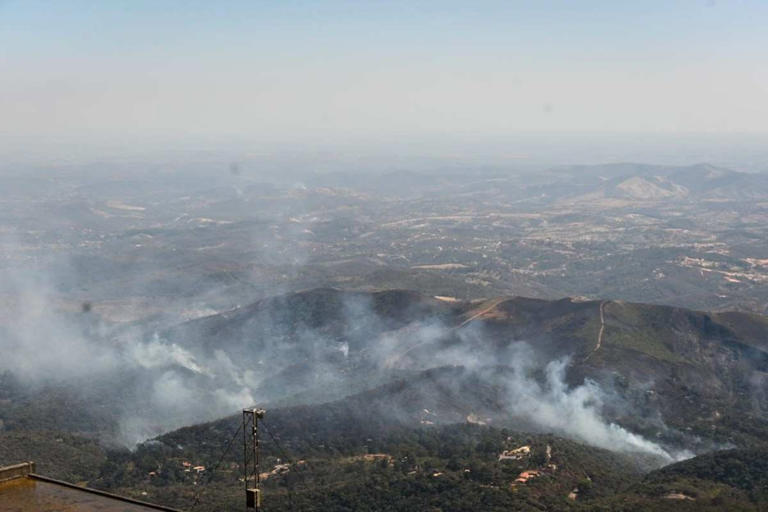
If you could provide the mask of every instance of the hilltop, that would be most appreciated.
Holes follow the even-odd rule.
[[[326,381],[330,395],[337,388],[347,395],[380,382],[442,366],[464,366],[470,371],[511,365],[509,350],[522,342],[531,349],[534,367],[557,359],[567,359],[566,381],[572,386],[591,380],[607,387],[633,404],[631,416],[637,416],[637,407],[659,413],[664,422],[722,442],[734,442],[740,416],[760,416],[765,405],[759,384],[768,368],[767,318],[754,314],[729,312],[709,313],[672,307],[613,301],[594,301],[568,298],[554,301],[516,297],[471,301],[441,299],[407,291],[349,292],[331,289],[319,289],[263,300],[238,310],[195,320],[163,333],[163,338],[211,357],[220,349],[242,363],[267,366],[269,375],[260,382],[271,402],[288,397],[295,401],[312,388],[311,382]],[[315,400],[311,393],[303,400]]]
[[[127,370],[120,378],[135,385],[135,407],[152,406],[157,387],[172,375],[180,385],[217,398],[247,383],[250,399],[269,408],[267,423],[292,461],[308,460],[306,469],[290,465],[287,474],[268,481],[268,493],[277,504],[293,499],[341,510],[351,495],[378,504],[393,492],[409,497],[392,510],[424,506],[423,499],[447,503],[455,491],[471,502],[490,492],[489,510],[510,506],[575,507],[585,503],[649,502],[643,473],[678,459],[732,447],[762,451],[768,431],[762,380],[768,373],[768,319],[752,313],[694,311],[677,307],[577,298],[550,300],[515,297],[469,300],[396,289],[373,292],[320,288],[259,300],[250,305],[196,319],[147,335],[143,349],[154,355],[154,363],[133,377]],[[129,493],[150,492],[154,500],[182,506],[194,479],[180,465],[187,459],[210,469],[239,422],[236,416],[168,433],[141,445],[136,453],[109,450],[95,453],[93,446],[68,434],[61,441],[72,454],[86,446],[90,458],[107,457],[97,474],[79,467],[69,471],[96,485]],[[35,414],[35,397],[9,386],[4,426],[11,436],[3,458],[17,453],[50,425]],[[66,402],[57,426],[73,425],[72,432],[83,434],[75,418],[90,410],[91,436],[111,427],[103,410],[82,400]],[[238,454],[230,454],[228,469],[214,474],[214,500],[237,499]],[[501,452],[530,445],[539,447],[512,465],[498,459]],[[267,463],[277,468],[284,455],[266,439]],[[382,486],[374,493],[369,481],[345,477],[354,467]],[[531,483],[509,485],[524,471],[537,471]],[[558,469],[554,472],[541,457],[549,444]],[[755,503],[763,498],[737,493],[733,501]],[[386,452],[388,462],[356,458]],[[464,469],[484,476],[464,478]],[[101,400],[112,400],[114,393],[107,390]],[[576,488],[577,500],[566,497]]]

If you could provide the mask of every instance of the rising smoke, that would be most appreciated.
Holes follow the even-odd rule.
[[[487,334],[481,329],[469,329],[458,333],[462,341],[437,350],[403,351],[397,342],[386,336],[384,346],[391,353],[386,360],[403,362],[407,357],[407,364],[424,369],[437,366],[461,366],[470,370],[473,377],[478,376],[488,384],[502,389],[507,411],[513,420],[523,420],[524,424],[545,432],[554,432],[591,445],[619,452],[639,452],[656,456],[668,462],[692,457],[693,453],[687,450],[667,448],[606,419],[603,410],[609,402],[616,408],[628,406],[618,395],[605,392],[597,382],[587,379],[578,386],[569,386],[565,378],[571,361],[570,356],[547,360],[528,343],[520,341],[511,343],[503,350],[478,350],[469,347],[488,346]],[[448,335],[451,330],[439,324],[428,322],[417,327],[411,326],[409,335],[410,347],[424,347]],[[503,372],[491,371],[500,366],[511,370]],[[661,429],[668,430],[661,422]]]
[[[670,461],[690,456],[687,452],[672,451],[605,419],[602,411],[606,401],[615,399],[590,380],[572,388],[566,382],[568,358],[544,361],[529,344],[518,342],[509,344],[504,351],[477,350],[478,340],[486,335],[475,328],[458,332],[462,343],[441,344],[454,330],[436,319],[424,319],[402,326],[391,327],[377,314],[364,294],[347,297],[338,322],[342,329],[304,325],[297,328],[291,311],[253,313],[235,334],[236,340],[212,349],[188,339],[166,339],[159,331],[145,332],[139,327],[124,329],[104,324],[90,310],[64,311],[52,291],[39,274],[16,273],[5,277],[16,300],[13,314],[3,319],[4,328],[0,333],[0,370],[10,371],[33,388],[38,384],[52,382],[63,385],[88,381],[103,387],[99,407],[107,404],[118,413],[117,441],[131,445],[180,426],[214,419],[253,404],[273,401],[278,405],[284,396],[321,388],[329,391],[329,400],[364,388],[348,369],[363,363],[382,372],[407,368],[414,371],[458,364],[489,380],[491,384],[504,390],[507,410],[543,431],[555,432],[592,445],[613,450],[651,454]],[[482,371],[500,364],[512,370],[502,378]],[[227,316],[235,319],[243,312],[231,312]],[[258,333],[258,345],[252,338]]]
[[[568,357],[548,362],[544,369],[545,378],[543,382],[529,376],[538,368],[534,364],[535,358],[529,345],[521,343],[514,346],[515,357],[510,360],[514,375],[505,383],[511,411],[517,411],[542,428],[559,433],[594,446],[620,452],[640,452],[658,456],[667,461],[680,460],[694,456],[691,452],[684,450],[669,450],[604,418],[602,411],[608,396],[596,382],[588,379],[581,385],[569,387],[566,382],[566,372],[569,362]]]

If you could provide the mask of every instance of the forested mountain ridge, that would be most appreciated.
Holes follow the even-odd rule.
[[[450,297],[433,297],[402,290],[353,292],[322,288],[265,299],[231,311],[196,319],[147,336],[148,347],[172,347],[173,358],[144,372],[178,372],[189,386],[217,385],[216,392],[225,392],[227,378],[252,386],[250,399],[268,409],[266,424],[281,446],[265,437],[265,463],[272,474],[266,480],[267,495],[277,510],[293,501],[305,509],[346,510],[367,502],[371,510],[404,510],[435,505],[445,510],[469,510],[470,503],[487,500],[489,511],[506,507],[565,509],[601,506],[619,510],[624,502],[642,506],[674,500],[755,505],[763,496],[700,476],[670,498],[654,494],[653,473],[643,480],[646,471],[692,455],[736,447],[747,452],[764,449],[767,426],[761,380],[766,373],[766,318],[755,314],[693,311],[674,307],[570,298],[553,301],[512,296],[468,301]],[[63,452],[106,458],[98,472],[71,467],[63,474],[129,494],[149,493],[153,500],[180,506],[193,497],[192,489],[212,478],[210,504],[238,503],[239,452],[228,453],[224,467],[212,470],[240,420],[235,416],[209,423],[183,428],[140,445],[134,453],[114,449],[98,456],[93,445],[62,434]],[[5,418],[5,457],[16,455],[33,433],[38,439],[49,426],[34,422],[34,401],[13,395],[3,399],[21,405]],[[83,401],[69,403],[58,426],[88,407]],[[181,462],[204,466],[205,472],[191,475]],[[526,445],[525,456],[502,457]],[[402,498],[387,509],[392,494]]]

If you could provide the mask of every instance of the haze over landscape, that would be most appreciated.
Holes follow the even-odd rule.
[[[768,13],[765,2],[230,2],[0,2],[0,466],[34,459],[43,474],[186,510],[241,510],[244,461],[236,441],[243,407],[266,407],[261,476],[265,510],[764,510],[768,499],[768,171]]]

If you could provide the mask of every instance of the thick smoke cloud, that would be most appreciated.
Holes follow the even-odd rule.
[[[545,378],[543,383],[528,376],[536,369],[530,347],[520,343],[511,362],[514,370],[512,378],[505,382],[510,408],[544,428],[592,445],[610,450],[626,452],[640,452],[658,456],[668,461],[685,459],[694,455],[686,450],[669,450],[604,418],[602,410],[608,395],[593,381],[587,380],[582,384],[571,388],[566,383],[566,372],[569,360],[565,358],[552,361],[546,364],[544,371]]]
[[[179,344],[167,342],[157,335],[145,336],[139,327],[122,331],[119,326],[105,324],[87,307],[80,308],[59,297],[50,285],[51,279],[45,272],[17,269],[2,272],[5,312],[0,320],[0,374],[8,372],[20,381],[24,390],[30,395],[46,392],[45,385],[93,400],[93,409],[117,411],[120,431],[114,433],[118,442],[133,444],[172,428],[217,417],[254,401],[245,383],[245,379],[225,353],[219,351],[211,358],[204,360]]]
[[[606,419],[602,409],[610,402],[615,408],[627,406],[619,397],[602,389],[595,381],[587,379],[582,384],[572,387],[566,382],[566,373],[571,361],[568,356],[548,361],[529,344],[521,341],[511,343],[505,350],[491,352],[467,348],[487,345],[486,334],[480,329],[469,329],[458,333],[462,342],[437,351],[401,351],[401,346],[390,336],[386,336],[383,346],[394,354],[388,357],[389,362],[408,359],[407,364],[421,368],[440,366],[461,366],[473,370],[473,376],[481,376],[488,384],[502,388],[509,416],[543,431],[554,432],[594,446],[620,452],[639,452],[656,456],[667,462],[693,457],[693,453],[687,450],[666,448]],[[410,346],[420,348],[448,335],[451,330],[439,324],[427,323],[409,331]],[[489,370],[500,366],[508,367],[511,371],[501,373]]]
[[[58,309],[48,283],[40,274],[26,271],[4,272],[0,275],[6,291],[7,303],[0,330],[0,350],[4,356],[0,359],[0,370],[9,370],[31,382],[52,379],[62,380],[86,374],[97,368],[101,371],[110,371],[115,369],[119,362],[114,351],[108,347],[90,342],[84,335],[84,326],[65,319]]]
[[[307,326],[287,332],[290,311],[277,316],[261,314],[250,320],[241,333],[243,350],[249,350],[249,329],[257,325],[262,336],[257,355],[246,356],[217,348],[210,350],[183,340],[168,341],[159,333],[105,325],[90,312],[65,312],[41,275],[19,273],[5,276],[16,302],[14,313],[3,319],[4,328],[0,333],[0,371],[9,371],[34,388],[35,384],[92,381],[103,387],[104,399],[119,412],[117,441],[131,445],[168,430],[220,417],[250,405],[279,399],[296,392],[322,388],[335,399],[362,387],[346,377],[343,369],[363,361],[381,371],[416,370],[455,365],[463,366],[503,390],[510,419],[525,419],[525,423],[545,431],[555,432],[595,446],[623,452],[643,452],[669,461],[691,456],[685,451],[672,451],[605,419],[602,408],[614,397],[589,380],[572,388],[565,382],[569,359],[543,360],[529,344],[515,341],[502,351],[477,350],[486,335],[479,329],[456,330],[433,318],[394,329],[386,325],[363,295],[346,301],[339,323],[344,326],[341,332]],[[305,379],[278,391],[269,385],[271,381],[301,374]],[[441,344],[450,334],[458,335],[461,343]],[[484,371],[501,365],[511,370],[501,374]],[[300,370],[291,370],[298,365],[306,365]]]

